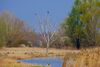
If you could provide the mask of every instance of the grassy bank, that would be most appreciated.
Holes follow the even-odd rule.
[[[16,60],[15,59],[7,58],[6,57],[1,59],[0,60],[0,67],[44,67],[42,66],[34,65],[21,63],[20,62],[16,62]]]
[[[62,67],[66,67],[67,64],[67,67],[100,67],[100,48],[92,48],[88,49],[76,50],[72,50],[56,49],[50,48],[49,51],[49,56],[55,57],[53,56],[58,56],[62,58],[64,57],[64,62]],[[46,51],[45,50],[47,49],[43,48],[31,48],[25,47],[27,48],[6,48],[0,49],[0,67],[41,67],[41,66],[26,64],[20,62],[16,62],[16,60],[24,59],[28,59],[38,57],[46,57],[46,53],[45,53]]]
[[[89,49],[84,49],[80,51],[82,52],[76,53],[78,54],[72,53],[66,54],[65,59],[64,57],[64,62],[62,67],[66,67],[67,64],[67,67],[100,67],[100,48],[91,48]]]
[[[33,48],[26,47],[22,48],[4,48],[0,49],[0,67],[41,67],[41,66],[26,64],[18,62],[16,62],[16,60],[27,59],[38,57],[46,57],[46,48]],[[48,52],[49,56],[55,57],[54,56],[64,57],[66,54],[67,53],[71,52],[70,53],[76,52],[74,53],[80,52],[76,50],[70,50],[58,49],[50,48],[49,50],[49,54]]]

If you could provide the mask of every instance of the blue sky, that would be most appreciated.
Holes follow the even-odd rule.
[[[59,26],[60,23],[63,22],[64,18],[69,14],[72,8],[74,1],[75,0],[0,0],[0,12],[7,11],[11,12],[13,14],[19,18],[25,21],[30,27],[34,28],[37,33],[39,30],[38,24],[38,20],[35,15],[36,12],[41,18],[44,18],[46,15],[48,10],[50,12],[49,17],[48,15],[50,21],[52,22],[50,23],[57,25],[55,26]]]

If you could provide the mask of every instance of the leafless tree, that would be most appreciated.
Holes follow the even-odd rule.
[[[52,25],[50,21],[49,23],[48,14],[49,16],[49,11],[47,11],[47,14],[44,20],[41,20],[40,15],[39,17],[36,13],[35,15],[37,16],[39,22],[40,32],[41,36],[43,40],[46,44],[46,54],[48,57],[48,53],[50,45],[54,43],[53,42],[58,38],[54,37],[56,34],[55,25],[53,23]]]

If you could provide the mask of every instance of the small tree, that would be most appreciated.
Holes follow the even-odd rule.
[[[39,16],[36,14],[35,14],[37,17],[39,21],[40,31],[41,36],[43,40],[46,44],[46,54],[48,57],[48,51],[51,44],[53,44],[53,43],[56,39],[56,37],[54,37],[56,32],[55,30],[55,26],[49,22],[48,18],[49,12],[50,11],[47,11],[47,15],[46,18],[42,21],[41,22],[40,16]]]

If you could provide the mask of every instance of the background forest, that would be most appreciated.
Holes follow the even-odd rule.
[[[27,46],[34,47],[32,46],[43,47],[47,47],[47,43],[48,45],[48,47],[59,48],[77,48],[77,46],[81,47],[82,48],[89,47],[100,46],[100,15],[100,1],[98,0],[76,0],[74,3],[74,5],[70,13],[69,12],[69,16],[67,16],[63,22],[59,25],[59,30],[58,28],[55,32],[54,27],[55,26],[51,24],[47,18],[43,19],[44,20],[39,19],[40,22],[43,22],[38,25],[38,28],[39,26],[41,32],[39,33],[35,32],[35,30],[34,30],[27,25],[25,21],[21,20],[15,16],[13,15],[9,12],[5,11],[1,13],[0,14],[0,47],[12,47]],[[49,11],[47,11],[47,14],[49,14]],[[37,17],[37,14],[36,15]]]

